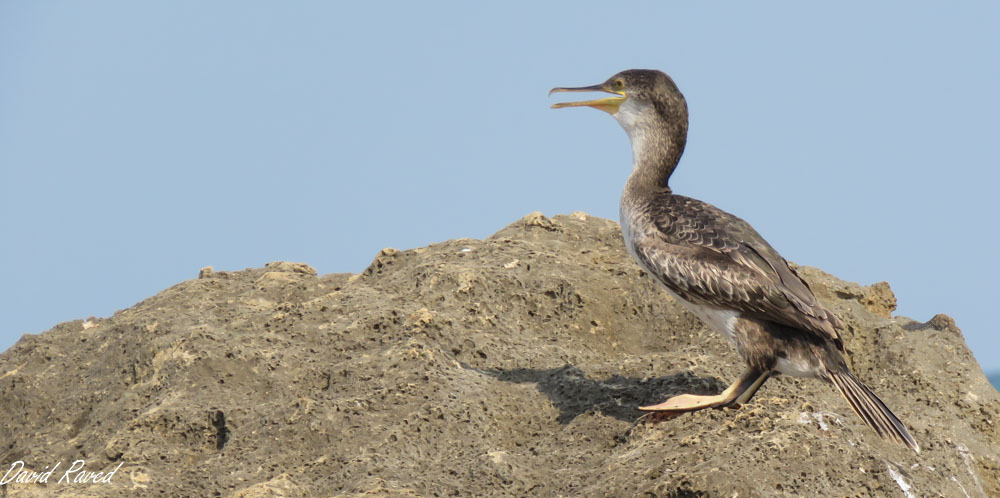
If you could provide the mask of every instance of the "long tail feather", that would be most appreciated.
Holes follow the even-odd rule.
[[[877,432],[879,436],[884,438],[888,437],[909,447],[919,454],[919,446],[903,424],[875,394],[849,371],[845,370],[840,372],[829,372],[829,378],[841,394],[848,402],[853,410],[866,424]]]

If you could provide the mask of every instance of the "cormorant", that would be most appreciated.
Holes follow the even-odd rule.
[[[769,377],[776,373],[821,379],[833,384],[863,421],[882,437],[888,437],[919,452],[919,447],[904,425],[874,393],[852,374],[844,359],[844,345],[838,330],[842,325],[836,316],[821,305],[807,284],[767,242],[746,221],[705,202],[674,194],[667,184],[684,151],[688,126],[687,102],[671,78],[657,70],[626,70],[597,85],[574,88],[555,88],[550,92],[607,92],[614,96],[595,100],[553,104],[553,108],[587,106],[602,110],[614,116],[629,136],[633,151],[633,167],[620,202],[620,220],[625,246],[635,260],[693,314],[728,338],[748,365],[744,373],[718,396],[682,394],[639,410],[676,413],[745,404]]]

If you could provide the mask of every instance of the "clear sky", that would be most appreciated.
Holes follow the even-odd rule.
[[[688,99],[692,122],[685,156],[671,183],[676,192],[709,201],[748,220],[787,258],[862,284],[889,280],[899,300],[899,313],[923,321],[942,311],[954,317],[986,370],[1000,370],[1000,339],[992,312],[997,308],[1000,133],[1000,4],[993,2],[604,2],[446,3],[189,1],[0,1],[0,313],[0,350],[66,320],[108,315],[193,276],[205,265],[232,271],[277,260],[305,261],[322,272],[360,272],[382,247],[411,248],[455,237],[483,238],[534,209],[549,215],[578,211],[617,220],[618,199],[632,159],[627,137],[611,117],[590,109],[550,110],[549,88],[595,84],[625,68],[658,68],[672,76]]]

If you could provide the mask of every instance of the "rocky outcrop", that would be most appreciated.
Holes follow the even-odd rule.
[[[36,473],[60,465],[45,483],[10,482],[5,490],[14,496],[155,494],[171,496],[378,495],[721,496],[803,495],[854,496],[1000,496],[1000,398],[984,377],[953,321],[941,314],[925,324],[891,314],[896,300],[886,283],[863,287],[807,267],[797,268],[829,308],[840,314],[853,371],[884,399],[921,444],[921,454],[880,439],[856,417],[832,387],[812,379],[774,378],[741,409],[708,410],[648,424],[635,407],[683,392],[717,393],[742,371],[742,363],[727,342],[705,328],[640,271],[624,252],[617,223],[577,213],[550,219],[534,213],[484,240],[458,239],[407,251],[384,249],[362,273],[319,275],[308,265],[282,262],[234,273],[203,268],[198,278],[181,283],[108,318],[64,323],[43,334],[26,336],[0,358],[0,464],[5,472],[17,461]],[[75,460],[84,460],[87,471],[115,472],[106,483],[56,483]]]

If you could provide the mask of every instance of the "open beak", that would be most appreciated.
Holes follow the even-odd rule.
[[[627,98],[625,93],[608,89],[604,84],[590,86],[569,88],[563,87],[553,88],[548,94],[560,92],[589,92],[598,91],[615,94],[617,96],[593,100],[585,101],[556,103],[551,106],[553,108],[560,108],[586,106],[595,108],[609,113],[613,115],[617,112],[619,107]]]

